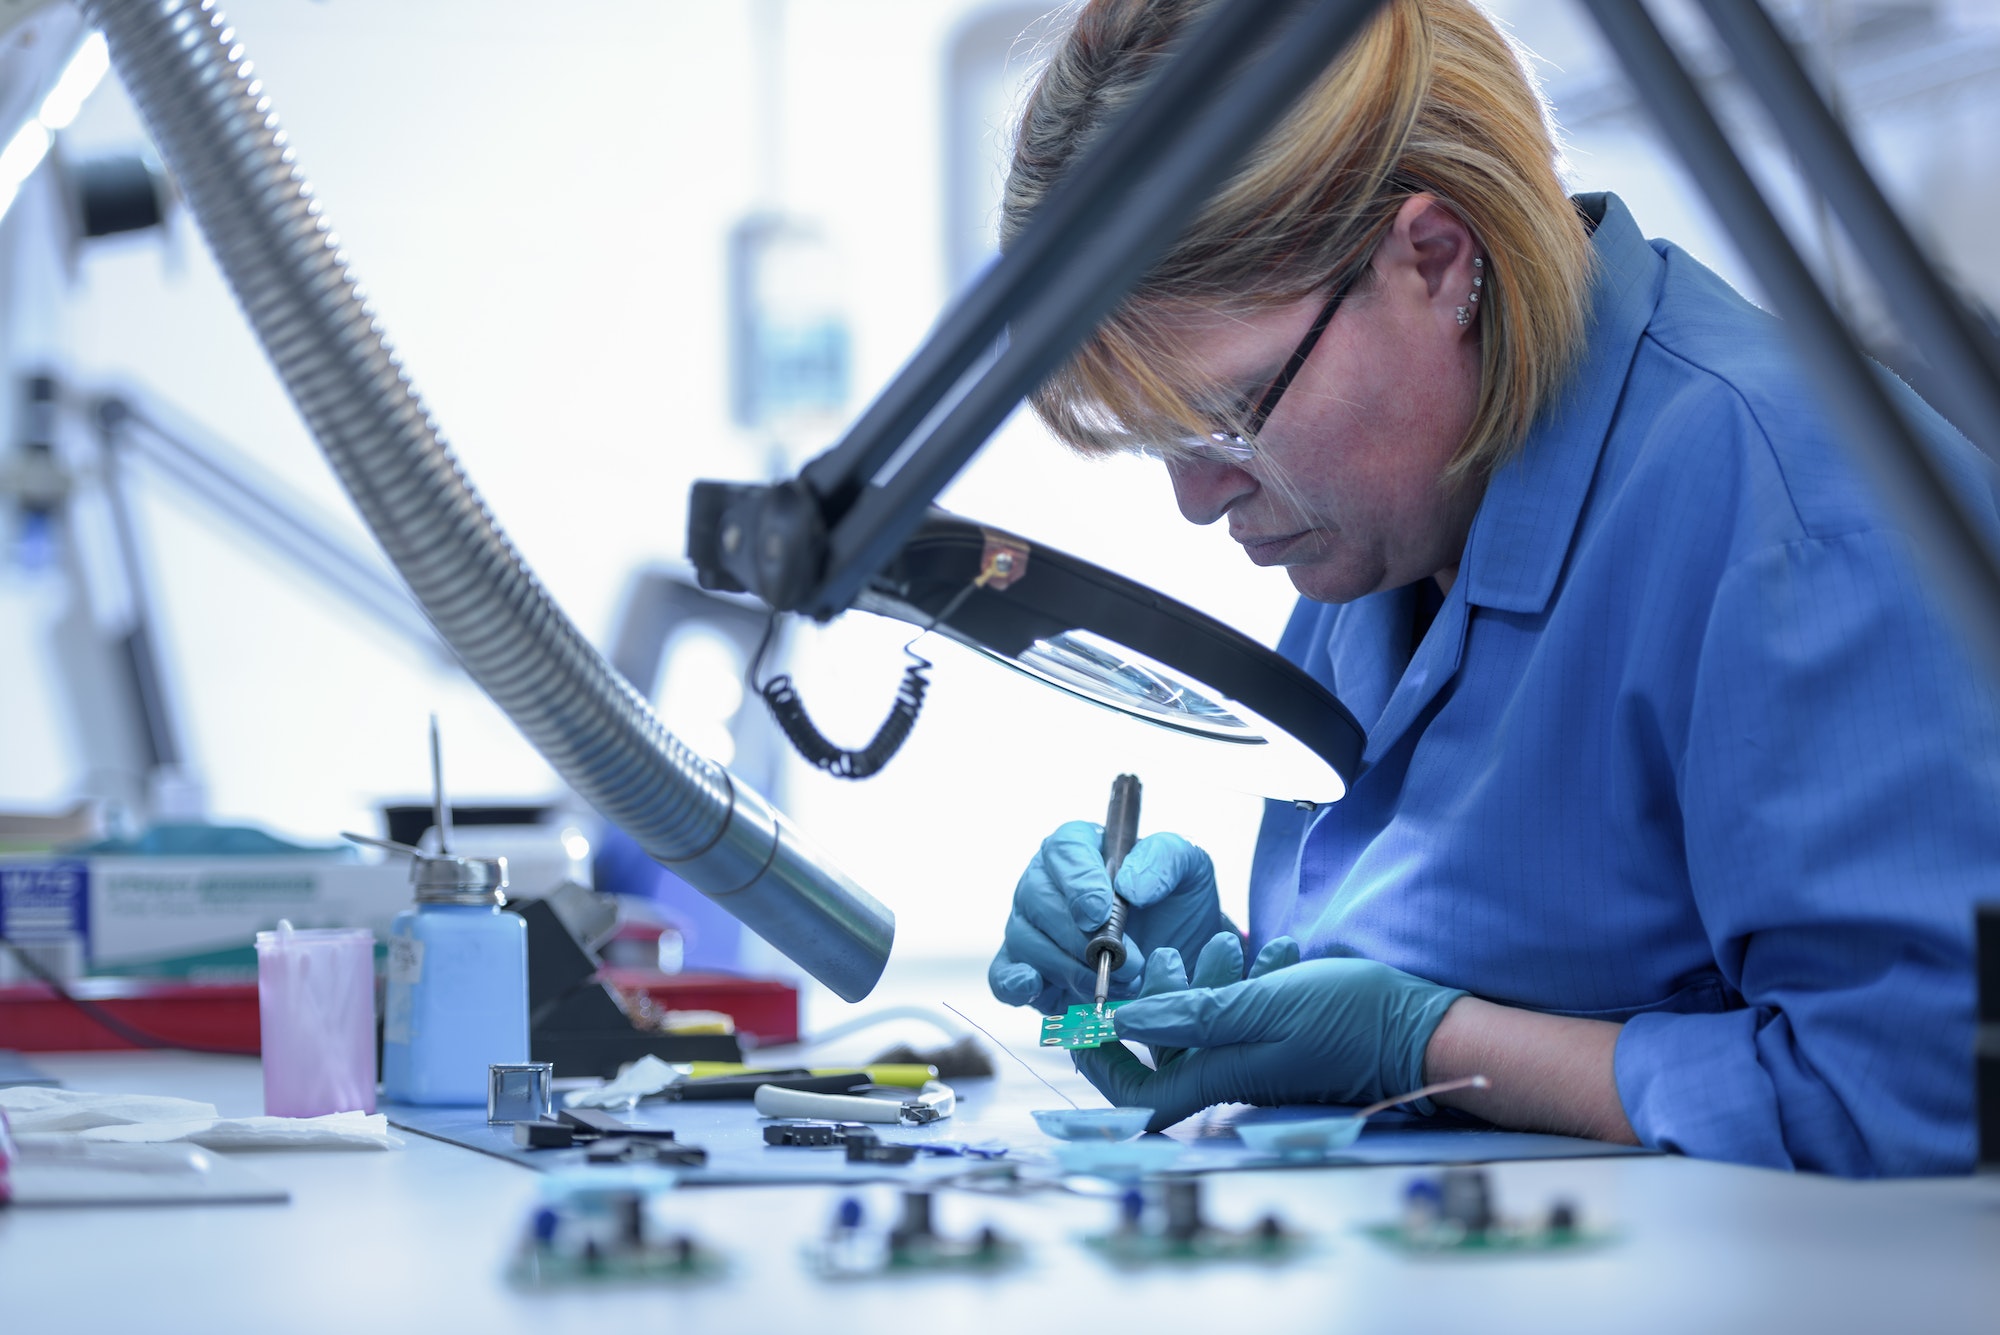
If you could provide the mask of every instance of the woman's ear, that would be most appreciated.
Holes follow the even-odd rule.
[[[1451,329],[1472,333],[1478,306],[1484,295],[1485,265],[1474,237],[1463,221],[1432,194],[1416,194],[1404,201],[1379,251],[1387,285],[1401,289],[1405,299],[1425,308],[1424,314]]]

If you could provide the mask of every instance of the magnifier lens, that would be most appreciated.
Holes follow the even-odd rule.
[[[1073,630],[1036,641],[1017,660],[1000,657],[1000,661],[1088,700],[1167,726],[1218,740],[1259,745],[1267,740],[1223,703],[1189,681],[1088,631]]]

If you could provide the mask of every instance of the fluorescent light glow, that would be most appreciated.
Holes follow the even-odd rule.
[[[20,189],[42,161],[51,146],[55,132],[68,127],[109,69],[108,47],[102,33],[91,32],[75,54],[43,101],[37,117],[28,121],[0,153],[0,220],[4,218]]]
[[[39,165],[48,151],[52,140],[51,132],[38,120],[27,123],[0,152],[0,218],[4,218],[21,186]]]
[[[72,123],[85,101],[96,88],[109,69],[108,49],[103,33],[93,32],[88,36],[41,105],[39,120],[50,132],[65,129]]]

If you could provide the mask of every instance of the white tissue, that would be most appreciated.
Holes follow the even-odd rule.
[[[389,1132],[386,1116],[353,1111],[306,1118],[262,1116],[233,1119],[204,1119],[164,1121],[121,1126],[105,1126],[81,1133],[81,1139],[94,1142],[151,1143],[186,1141],[214,1150],[277,1149],[386,1149],[400,1147],[403,1142]]]
[[[598,1088],[571,1092],[564,1096],[565,1106],[606,1109],[630,1109],[641,1098],[661,1092],[681,1076],[672,1065],[649,1053],[622,1068],[617,1077]]]
[[[172,1097],[98,1093],[29,1086],[0,1088],[0,1106],[17,1134],[82,1131],[94,1128],[167,1121],[213,1121],[219,1115],[215,1105]]]
[[[215,1105],[172,1097],[101,1093],[30,1087],[0,1087],[0,1104],[17,1136],[38,1138],[66,1135],[83,1142],[140,1143],[190,1142],[211,1149],[394,1148],[403,1143],[389,1132],[385,1116],[349,1111],[311,1118],[261,1116],[222,1120]]]

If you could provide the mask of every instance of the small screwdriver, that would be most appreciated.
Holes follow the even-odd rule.
[[[1108,996],[1111,973],[1124,965],[1127,954],[1124,942],[1124,926],[1130,905],[1114,890],[1118,871],[1137,839],[1141,791],[1141,783],[1135,775],[1122,774],[1113,781],[1101,848],[1101,853],[1114,889],[1109,919],[1088,941],[1085,952],[1086,963],[1095,967],[1095,1003],[1101,1014]]]

